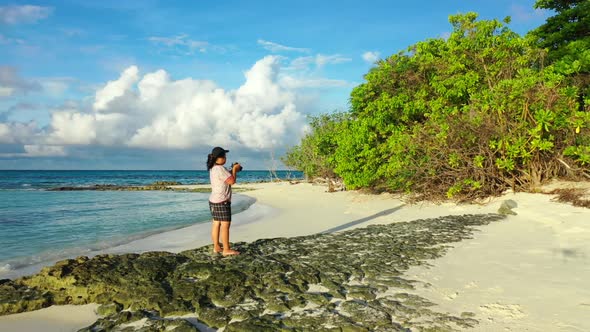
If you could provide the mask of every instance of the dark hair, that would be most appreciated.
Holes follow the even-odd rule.
[[[215,166],[217,158],[221,157],[225,157],[227,152],[229,152],[229,150],[225,150],[224,148],[218,147],[214,147],[212,151],[208,156],[207,163],[206,163],[208,171],[209,170]]]
[[[216,157],[213,156],[213,154],[208,154],[208,158],[206,163],[207,167],[207,170],[210,171],[213,166],[215,166],[216,161]]]

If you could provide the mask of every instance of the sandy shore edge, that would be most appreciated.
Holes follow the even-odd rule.
[[[371,225],[438,217],[448,215],[490,213],[496,212],[503,201],[509,199],[517,203],[516,216],[511,216],[505,221],[482,227],[472,239],[458,243],[443,257],[432,262],[430,267],[411,268],[406,274],[419,282],[415,293],[437,303],[436,309],[455,314],[467,311],[475,314],[480,323],[475,331],[511,330],[516,331],[590,331],[590,288],[586,285],[590,277],[590,210],[552,201],[553,196],[541,194],[509,193],[480,205],[435,204],[425,203],[410,205],[391,194],[369,195],[353,191],[328,193],[325,187],[302,183],[277,182],[244,184],[239,187],[254,189],[241,193],[257,200],[250,209],[234,216],[231,238],[232,242],[251,241],[263,238],[288,237],[338,231]],[[52,307],[34,312],[0,317],[0,331],[38,331],[41,325],[44,331],[74,331],[96,321],[96,305]],[[209,224],[201,224],[175,231],[161,234],[108,250],[114,253],[160,250],[176,252],[209,244]],[[567,184],[553,184],[554,187],[567,187]],[[188,189],[207,186],[181,186]]]

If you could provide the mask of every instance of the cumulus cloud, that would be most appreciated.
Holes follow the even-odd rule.
[[[38,140],[39,135],[40,131],[36,122],[32,121],[31,122],[25,123],[16,122],[10,123],[0,123],[0,144],[30,144]]]
[[[166,149],[183,149],[215,145],[231,147],[243,147],[255,150],[270,149],[296,143],[303,133],[305,125],[305,118],[297,107],[295,93],[288,87],[281,84],[279,57],[267,56],[256,63],[245,74],[245,83],[236,90],[226,90],[207,80],[196,80],[189,78],[175,80],[163,69],[140,76],[138,67],[132,66],[123,71],[118,79],[108,82],[96,92],[92,109],[85,112],[79,109],[63,110],[53,113],[47,143],[53,145],[87,145],[91,144]]]
[[[375,51],[368,51],[364,53],[363,53],[362,57],[364,61],[368,63],[373,64],[378,61],[380,57],[380,53]]]
[[[307,53],[311,52],[311,50],[307,48],[299,48],[282,45],[277,43],[260,39],[256,42],[260,45],[265,49],[269,51],[277,53],[280,52],[298,52]]]
[[[47,157],[64,157],[68,155],[66,150],[64,146],[37,145],[24,145],[22,149],[24,152],[12,153],[0,153],[0,158],[24,158]]]
[[[52,115],[52,119],[51,124],[53,131],[48,138],[47,143],[71,144],[90,144],[94,142],[96,137],[96,116],[92,114],[87,114],[75,112],[69,112],[64,111],[60,112],[54,112]]]
[[[347,82],[319,77],[293,76],[282,73],[284,58],[277,56],[268,56],[261,59],[245,72],[243,84],[235,89],[224,89],[213,81],[188,78],[173,78],[165,69],[144,73],[136,66],[131,66],[121,71],[118,77],[94,88],[89,98],[68,102],[57,108],[52,109],[49,125],[41,127],[35,122],[24,123],[8,122],[8,114],[0,114],[0,145],[18,147],[0,154],[2,158],[38,157],[43,158],[83,155],[95,155],[90,151],[110,150],[125,151],[170,150],[199,151],[208,150],[211,146],[219,145],[253,156],[261,156],[273,151],[281,151],[290,145],[298,143],[307,128],[305,113],[314,108],[308,92],[302,93],[299,89],[312,88],[317,89],[349,86]],[[67,87],[68,78],[57,78],[54,82],[42,84],[44,88],[58,93]],[[25,109],[35,105],[19,104],[19,108]],[[14,71],[9,71],[12,83]],[[243,162],[249,158],[240,158]]]
[[[20,114],[27,112],[34,113],[42,109],[43,105],[25,102],[19,102],[9,107],[4,113],[0,113],[0,122],[7,122],[10,115],[14,114],[18,116]]]
[[[23,23],[34,23],[49,16],[52,13],[53,9],[49,7],[45,7],[32,5],[24,5],[20,6],[14,5],[7,6],[0,6],[0,23],[10,25],[18,24]]]
[[[117,80],[110,81],[101,89],[96,92],[95,101],[93,106],[96,111],[108,111],[108,107],[113,101],[117,100],[121,101],[126,94],[129,98],[133,97],[127,95],[133,94],[131,87],[139,80],[139,71],[137,66],[131,66],[125,70]]]
[[[14,138],[13,138],[11,129],[8,125],[4,123],[0,123],[0,143],[8,144],[14,142]]]
[[[26,80],[19,76],[16,68],[8,66],[0,66],[0,99],[4,97],[10,97],[17,94],[26,93],[32,91],[40,90],[40,86],[37,82],[33,82]]]

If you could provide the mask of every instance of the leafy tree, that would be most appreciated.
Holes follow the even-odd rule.
[[[365,82],[354,88],[351,94],[350,113],[312,123],[311,133],[290,154],[301,170],[332,172],[343,179],[348,188],[367,188],[375,190],[403,191],[415,194],[416,198],[470,200],[499,194],[506,189],[526,190],[556,176],[579,175],[590,165],[590,113],[580,109],[579,86],[571,84],[567,74],[555,65],[545,65],[544,60],[545,51],[537,47],[533,38],[523,38],[506,27],[509,20],[477,20],[477,13],[450,16],[453,31],[448,39],[430,39],[413,45],[406,50],[381,61],[365,75]]]
[[[590,0],[537,0],[535,4],[535,8],[554,10],[557,14],[548,18],[546,22],[534,31],[533,34],[538,37],[540,46],[550,50],[549,55],[551,60],[557,60],[562,58],[566,55],[570,54],[580,46],[585,45],[587,51],[590,47]],[[571,47],[574,42],[581,42],[575,47]]]
[[[549,9],[555,11],[555,15],[547,19],[546,23],[531,32],[530,35],[537,40],[538,45],[548,50],[548,59],[555,67],[557,71],[569,77],[572,82],[579,88],[579,111],[590,110],[590,101],[588,101],[590,94],[590,0],[537,0],[535,8]]]
[[[308,133],[302,140],[299,145],[292,148],[281,159],[285,165],[303,171],[309,177],[322,177],[335,178],[332,162],[332,157],[336,148],[335,136],[337,135],[340,124],[346,119],[347,115],[343,113],[333,113],[309,117],[310,125]]]

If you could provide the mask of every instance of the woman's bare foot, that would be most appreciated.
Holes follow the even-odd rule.
[[[222,253],[223,256],[230,256],[239,255],[240,253],[238,251],[229,249],[230,250],[224,250]]]
[[[213,253],[219,254],[222,253],[222,248],[219,246],[214,246],[213,251]]]

